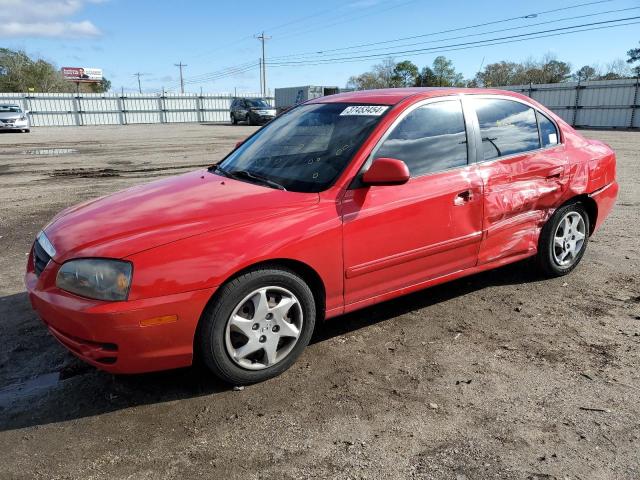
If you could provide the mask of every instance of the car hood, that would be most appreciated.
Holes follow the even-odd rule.
[[[53,260],[60,262],[79,257],[98,257],[123,258],[136,253],[188,237],[211,231],[231,230],[308,206],[319,201],[318,193],[300,193],[284,191],[222,177],[203,169],[183,175],[160,180],[132,188],[66,209],[53,219],[43,230],[57,251]]]

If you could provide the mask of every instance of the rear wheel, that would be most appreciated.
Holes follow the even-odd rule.
[[[256,383],[278,375],[290,367],[308,344],[314,329],[316,313],[313,294],[304,281],[294,272],[284,269],[257,269],[246,273],[226,284],[217,295],[217,300],[205,311],[199,331],[200,351],[205,364],[216,375],[225,381],[237,385]]]
[[[538,257],[538,262],[542,270],[547,276],[554,277],[565,275],[571,272],[580,262],[586,250],[589,233],[589,218],[582,204],[575,203],[559,208],[544,226],[540,235]]]
[[[234,114],[231,114],[231,122],[233,125],[237,125],[238,123],[238,122]]]
[[[255,124],[254,123],[250,114],[247,114],[247,125],[251,126]]]

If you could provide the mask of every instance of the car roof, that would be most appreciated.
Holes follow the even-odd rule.
[[[445,87],[411,87],[407,88],[391,88],[348,92],[322,97],[312,100],[307,103],[366,103],[386,105],[394,105],[409,97],[416,97],[420,99],[451,95],[466,94],[487,94],[511,96],[530,101],[528,97],[515,92],[505,90],[477,88]]]

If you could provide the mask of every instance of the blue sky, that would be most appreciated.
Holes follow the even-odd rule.
[[[255,92],[259,90],[258,60],[260,56],[260,43],[251,36],[263,30],[273,38],[267,42],[267,62],[289,61],[318,63],[318,59],[330,59],[323,64],[267,66],[267,83],[270,88],[311,84],[344,86],[349,76],[366,71],[381,59],[371,57],[348,62],[335,59],[425,48],[442,48],[447,45],[608,20],[640,16],[640,0],[613,0],[460,31],[434,35],[438,32],[586,3],[590,0],[540,0],[536,2],[506,1],[349,0],[327,0],[320,2],[250,0],[230,2],[196,0],[177,2],[141,0],[0,0],[0,46],[25,49],[29,53],[43,57],[59,66],[101,67],[115,89],[137,89],[136,72],[142,72],[143,90],[178,89],[178,68],[173,65],[181,61],[186,64],[187,91],[226,92]],[[421,67],[431,63],[439,53],[452,59],[457,69],[470,79],[481,65],[502,60],[521,60],[550,53],[578,68],[585,64],[605,64],[617,58],[625,58],[626,50],[639,45],[640,24],[620,27],[476,48],[464,47],[454,51],[436,51],[392,55],[395,60],[409,59]],[[413,40],[326,52],[351,46],[427,34]],[[445,39],[489,31],[494,33],[450,40]],[[550,21],[556,22],[520,29],[515,28]],[[628,9],[604,15],[600,12]],[[577,16],[584,16],[573,20],[558,20]]]

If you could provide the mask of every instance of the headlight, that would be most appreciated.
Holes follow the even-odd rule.
[[[80,259],[65,262],[57,273],[56,284],[58,288],[81,296],[100,300],[113,301],[123,301],[127,299],[131,282],[132,264],[125,261],[106,259]]]
[[[22,116],[18,119],[21,121],[26,121],[27,119],[27,117],[23,115],[24,116]]]

